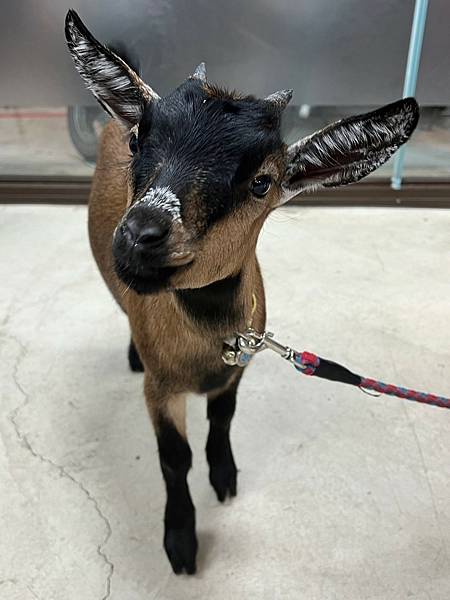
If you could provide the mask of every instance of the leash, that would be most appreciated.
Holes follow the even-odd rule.
[[[271,350],[294,365],[295,369],[304,375],[315,376],[329,380],[336,381],[359,387],[363,391],[372,391],[422,403],[450,409],[450,398],[439,396],[397,386],[357,375],[338,363],[333,362],[306,351],[300,353],[276,341],[270,332],[259,333],[249,327],[243,334],[239,333],[235,337],[225,341],[222,356],[223,361],[228,365],[233,366],[245,367],[254,355],[266,349]]]

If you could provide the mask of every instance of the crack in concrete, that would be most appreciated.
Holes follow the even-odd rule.
[[[13,368],[13,380],[17,388],[23,397],[23,402],[18,405],[10,414],[9,419],[15,431],[17,438],[30,453],[40,461],[49,465],[53,468],[58,471],[59,475],[68,479],[72,482],[84,493],[86,497],[92,504],[97,514],[106,527],[106,535],[101,543],[97,545],[97,553],[102,559],[107,566],[109,571],[105,585],[105,593],[100,600],[109,600],[111,592],[111,582],[114,571],[114,565],[104,550],[112,534],[112,528],[108,519],[101,509],[96,498],[91,493],[84,485],[81,481],[77,480],[73,475],[68,472],[64,466],[58,464],[48,457],[38,452],[31,444],[26,433],[22,431],[18,422],[19,414],[30,403],[30,396],[21,383],[19,379],[19,371],[20,365],[27,352],[27,348],[19,339],[14,336],[10,335],[10,338],[14,340],[20,349]]]
[[[31,587],[32,586],[27,586],[28,591],[29,590],[33,597],[34,598],[37,600],[41,600],[39,596],[36,593]]]

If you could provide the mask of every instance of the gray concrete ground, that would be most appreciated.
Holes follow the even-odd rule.
[[[1,354],[0,455],[0,597],[4,600],[151,600],[237,599],[292,600],[448,600],[450,595],[450,412],[386,397],[372,398],[354,388],[302,376],[274,355],[259,355],[242,382],[232,436],[240,473],[238,497],[225,507],[218,503],[208,482],[204,448],[207,428],[204,399],[193,397],[189,404],[189,433],[195,461],[189,480],[197,511],[200,547],[198,576],[173,576],[161,546],[164,495],[155,442],[143,402],[142,376],[129,373],[126,360],[127,324],[101,282],[87,246],[85,208],[0,206],[0,350]],[[261,235],[260,254],[268,290],[269,325],[282,340],[339,361],[366,375],[449,395],[450,213],[436,210],[288,209],[275,213]]]

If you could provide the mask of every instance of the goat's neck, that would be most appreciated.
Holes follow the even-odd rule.
[[[202,327],[216,330],[221,333],[228,333],[247,327],[251,324],[255,298],[258,293],[257,287],[261,285],[255,251],[251,254],[235,273],[201,288],[181,290],[176,291],[175,295],[181,308],[189,318]]]

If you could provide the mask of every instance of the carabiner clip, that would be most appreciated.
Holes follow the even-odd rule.
[[[260,333],[249,327],[244,333],[237,333],[235,338],[225,341],[222,357],[225,363],[231,366],[246,366],[249,362],[252,356],[266,349],[272,350],[283,358],[294,364],[298,364],[295,360],[295,351],[289,347],[278,342],[273,338],[274,334],[270,332]]]
[[[225,340],[222,354],[222,358],[225,363],[230,366],[238,366],[243,367],[247,366],[253,355],[262,350],[265,349],[264,340],[264,334],[260,334],[252,329],[247,329],[244,334],[237,333],[235,338],[232,338]]]

